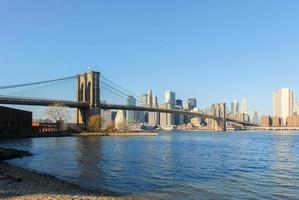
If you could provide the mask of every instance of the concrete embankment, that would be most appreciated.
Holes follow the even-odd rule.
[[[138,199],[133,197],[125,197],[103,196],[103,194],[110,195],[102,191],[93,191],[81,188],[77,185],[66,182],[49,175],[27,170],[17,167],[11,165],[2,161],[9,159],[18,158],[25,156],[30,156],[31,154],[26,151],[20,151],[12,149],[6,149],[0,148],[0,199],[17,200],[39,200],[43,199],[72,200],[99,199],[103,200],[126,199]]]

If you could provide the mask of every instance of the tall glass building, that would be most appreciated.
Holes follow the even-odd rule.
[[[136,119],[137,117],[136,111],[127,111],[127,119],[128,123],[134,123],[138,120]],[[136,99],[132,96],[128,96],[127,103],[127,105],[134,106],[136,106]]]

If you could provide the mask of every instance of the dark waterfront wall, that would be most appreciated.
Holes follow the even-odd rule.
[[[32,112],[16,109],[5,107],[0,106],[0,136],[20,136],[26,134],[30,134],[32,129]]]

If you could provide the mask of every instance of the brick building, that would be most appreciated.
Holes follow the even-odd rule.
[[[261,119],[261,127],[271,127],[272,125],[272,118],[269,116],[262,116]]]
[[[27,135],[31,133],[32,127],[32,112],[24,111],[22,110],[5,107],[0,106],[0,136],[12,136]]]
[[[299,116],[291,116],[287,117],[286,123],[288,127],[299,127]]]
[[[278,117],[272,117],[272,126],[275,127],[281,127],[282,125],[282,118]]]

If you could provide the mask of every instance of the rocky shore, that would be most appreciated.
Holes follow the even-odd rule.
[[[70,200],[89,200],[99,199],[103,200],[126,199],[138,199],[133,197],[114,197],[104,196],[101,192],[93,191],[81,188],[78,186],[58,179],[52,176],[31,171],[27,170],[17,167],[11,165],[4,162],[4,160],[23,157],[24,156],[30,156],[31,154],[25,151],[20,151],[12,149],[6,149],[0,148],[0,199],[17,200],[41,200],[45,199]]]

